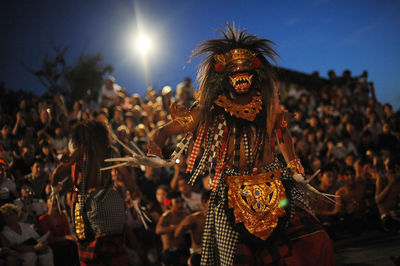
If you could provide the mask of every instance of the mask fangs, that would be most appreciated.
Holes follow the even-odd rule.
[[[229,82],[231,86],[233,86],[236,92],[236,93],[241,94],[247,93],[252,84],[253,77],[254,76],[248,73],[241,73],[239,74],[234,74],[233,76],[229,76]]]

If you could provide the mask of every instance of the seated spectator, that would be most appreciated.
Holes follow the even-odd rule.
[[[171,201],[171,209],[164,212],[157,224],[156,229],[156,234],[161,235],[162,247],[161,261],[166,265],[176,266],[181,265],[187,265],[187,259],[189,255],[184,236],[175,237],[174,233],[178,225],[188,214],[183,206],[183,200],[181,196],[180,192],[175,191],[169,193],[168,197]]]
[[[356,155],[358,155],[357,150],[355,145],[351,140],[350,136],[347,133],[343,135],[341,141],[337,143],[337,148],[346,155],[347,154],[352,153]],[[339,157],[339,159],[344,159],[344,157]]]
[[[5,222],[5,226],[2,231],[2,233],[9,242],[12,248],[19,252],[19,256],[23,261],[22,266],[35,266],[38,260],[39,264],[49,266],[54,265],[53,260],[53,254],[51,248],[49,248],[47,242],[39,239],[39,235],[29,224],[18,222],[18,218],[20,211],[17,206],[8,203],[0,207],[0,211],[4,217]]]
[[[327,152],[326,156],[329,160],[331,162],[335,162],[333,161],[344,159],[346,155],[346,152],[342,149],[335,143],[334,139],[330,138],[332,139],[328,139],[327,144]]]
[[[40,148],[39,155],[36,156],[36,158],[41,159],[43,162],[43,171],[46,176],[49,176],[55,168],[57,163],[57,159],[56,154],[49,142],[47,140],[43,140],[38,144],[40,144]]]
[[[104,107],[105,108],[101,108],[101,110],[95,114],[95,120],[98,121],[102,122],[107,125],[109,124],[109,119],[108,121],[109,113],[108,109]]]
[[[329,194],[335,194],[337,187],[335,183],[335,179],[334,174],[332,170],[327,170],[322,173],[322,174],[318,176],[320,183],[317,189],[321,192]]]
[[[172,90],[171,86],[167,86],[169,85],[165,86],[164,86],[161,92],[161,96],[158,96],[161,98],[162,106],[163,110],[169,113],[169,108],[172,102],[176,100],[172,97]]]
[[[306,95],[310,93],[303,88],[299,86],[301,85],[295,84],[291,84],[288,93],[289,98],[290,96],[298,100],[300,99],[301,95],[305,94]]]
[[[343,174],[345,185],[336,191],[336,201],[335,206],[332,210],[322,211],[321,210],[320,215],[335,216],[336,222],[335,226],[337,231],[347,234],[358,235],[364,231],[365,221],[366,202],[365,195],[365,189],[366,185],[364,181],[356,178],[354,168],[347,168]]]
[[[116,106],[113,113],[113,116],[110,121],[110,124],[113,131],[116,131],[118,127],[124,124],[124,113],[122,107],[118,106]]]
[[[149,210],[154,222],[156,222],[157,223],[161,215],[168,210],[169,206],[167,205],[169,205],[167,201],[167,196],[170,190],[168,186],[164,185],[161,185],[157,188],[156,193],[156,203],[152,204],[150,209]]]
[[[383,227],[387,231],[396,231],[400,229],[400,172],[398,168],[396,169],[394,161],[392,158],[385,160],[385,164],[386,172],[382,178],[378,173],[376,183],[376,192],[375,197],[376,203],[378,207]]]
[[[19,255],[16,251],[11,249],[11,246],[9,241],[0,233],[0,265],[5,266],[20,266],[22,261],[19,257]],[[5,225],[4,217],[3,216],[0,211],[0,232],[2,231]]]
[[[384,121],[388,121],[393,115],[393,108],[391,104],[387,103],[383,105],[383,110],[384,114],[382,115],[384,115],[383,119]]]
[[[114,103],[114,99],[117,95],[117,93],[122,89],[119,85],[115,83],[115,78],[111,76],[109,76],[102,87],[100,92],[99,95],[98,101],[100,106],[103,107],[110,107]]]
[[[10,133],[11,129],[9,125],[7,124],[3,124],[0,131],[0,143],[5,150],[10,150],[11,148],[11,137]]]
[[[177,102],[180,104],[184,105],[186,108],[190,108],[193,102],[194,96],[194,89],[193,87],[191,78],[187,77],[186,77],[182,83],[177,84],[176,89],[176,93],[175,97]]]
[[[178,181],[178,190],[182,193],[181,195],[184,201],[186,206],[189,210],[192,214],[192,212],[201,211],[203,210],[203,205],[201,199],[201,194],[192,191],[192,186],[187,183],[185,178],[181,177]]]
[[[345,158],[344,160],[345,166],[346,167],[354,167],[356,157],[354,153],[348,153]]]
[[[37,128],[41,128],[36,132],[38,138],[39,137],[41,136],[48,137],[53,137],[54,132],[56,127],[61,126],[61,125],[56,122],[56,121],[52,119],[51,113],[51,109],[49,108],[44,108],[39,111],[40,122]]]
[[[125,116],[125,124],[128,137],[128,138],[132,140],[135,136],[136,123],[135,121],[133,112],[127,112]]]
[[[6,163],[2,160],[0,158],[0,204],[8,203],[13,201],[17,196],[16,184],[13,180],[9,178],[7,171]]]
[[[145,125],[140,123],[140,124],[137,125],[135,129],[135,136],[134,141],[137,142],[142,141],[147,143],[149,139],[149,133],[146,128]]]
[[[74,120],[79,121],[81,119],[82,115],[82,102],[81,100],[77,100],[75,101],[74,101],[72,109],[68,116],[69,120]]]
[[[10,165],[10,169],[13,174],[16,182],[18,186],[18,184],[23,177],[31,172],[31,167],[33,163],[34,157],[34,152],[31,146],[29,145],[25,145],[19,150],[21,151],[20,156],[21,157],[17,158],[18,154],[17,154],[13,156],[17,159]],[[22,141],[23,143],[23,139],[19,139]]]
[[[54,136],[55,137],[51,138],[51,145],[52,147],[55,151],[57,155],[61,155],[67,152],[68,140],[63,133],[61,127],[56,127]]]
[[[140,95],[138,93],[134,93],[133,95],[132,93],[131,100],[131,104],[133,107],[137,105],[140,106],[142,101]]]
[[[0,158],[7,166],[11,162],[13,158],[12,155],[13,153],[13,149],[5,149],[5,148],[1,142],[0,140]]]
[[[388,153],[394,154],[397,151],[399,150],[399,141],[396,136],[392,133],[389,123],[384,123],[383,127],[382,128],[382,133],[378,135],[377,140],[377,147],[382,150],[386,150],[387,154]]]
[[[85,121],[89,120],[93,120],[94,118],[94,117],[91,111],[89,110],[91,109],[84,109],[83,113],[82,114],[82,118],[81,120]]]
[[[31,167],[31,172],[22,178],[21,183],[28,183],[30,184],[33,191],[33,197],[38,198],[45,198],[46,193],[45,192],[45,188],[46,186],[49,182],[49,175],[44,172],[44,165],[43,160],[39,159],[35,159],[33,164]]]
[[[19,216],[20,220],[19,221],[33,225],[36,227],[38,223],[39,216],[46,212],[46,207],[45,203],[43,199],[33,198],[33,192],[32,188],[29,183],[24,183],[21,188],[21,197],[16,199],[13,203],[21,210]]]
[[[26,133],[25,132],[27,125],[27,120],[26,122],[27,115],[22,112],[17,112],[14,126],[13,127],[11,132],[13,136],[22,136]]]
[[[195,265],[200,265],[201,250],[202,242],[202,236],[203,230],[205,223],[210,193],[211,192],[207,191],[202,193],[202,197],[203,211],[195,212],[189,215],[184,219],[180,222],[175,231],[175,237],[179,237],[182,233],[189,233],[191,237],[190,259],[190,265],[194,266]]]
[[[173,167],[173,174],[171,179],[170,184],[169,184],[172,190],[178,190],[178,180],[185,177],[186,168],[187,168],[186,160],[185,156],[181,155],[179,159],[179,163],[174,164]]]
[[[53,251],[54,257],[54,262],[55,266],[60,265],[70,266],[71,265],[79,265],[78,255],[77,251],[77,247],[75,243],[76,237],[72,235],[67,217],[59,208],[57,200],[49,199],[47,202],[48,212],[39,217],[39,233],[43,235],[50,231],[50,234],[47,240],[49,245]]]
[[[382,127],[378,119],[378,116],[376,112],[372,111],[368,114],[367,113],[368,120],[368,124],[364,126],[363,130],[362,130],[363,132],[368,131],[371,133],[373,139],[376,139],[379,134],[381,134],[382,130]]]

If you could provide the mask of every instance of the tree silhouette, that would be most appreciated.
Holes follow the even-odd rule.
[[[101,53],[95,53],[97,54],[83,55],[80,56],[77,61],[67,74],[66,78],[68,82],[70,90],[70,95],[72,99],[78,99],[83,98],[84,94],[87,90],[91,90],[93,97],[97,98],[98,92],[102,85],[104,81],[104,77],[107,73],[110,74],[112,73],[114,69],[111,65],[103,63],[103,57]]]
[[[31,68],[22,63],[22,66],[28,71],[37,77],[41,83],[46,88],[48,96],[53,96],[59,94],[64,95],[67,101],[71,102],[78,99],[82,99],[86,91],[90,89],[92,97],[97,97],[99,91],[104,81],[104,75],[108,73],[111,74],[114,70],[112,66],[103,62],[103,57],[101,53],[91,54],[81,54],[74,64],[68,64],[65,58],[69,47],[67,46],[59,46],[51,44],[55,56],[50,57],[47,53],[43,58],[41,67],[38,69]]]

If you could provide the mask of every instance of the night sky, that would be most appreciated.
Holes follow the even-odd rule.
[[[339,76],[346,69],[350,69],[353,75],[358,76],[365,70],[369,70],[369,80],[374,81],[378,100],[383,103],[390,102],[397,110],[400,106],[400,24],[400,1],[396,0],[379,1],[361,0],[267,1],[176,1],[160,0],[132,1],[124,0],[106,1],[102,0],[86,1],[15,0],[2,2],[0,21],[1,46],[0,53],[0,79],[5,82],[6,88],[31,90],[40,95],[45,91],[36,78],[21,67],[21,62],[33,68],[40,67],[42,59],[47,52],[51,55],[51,42],[57,45],[66,45],[70,47],[67,56],[68,63],[73,63],[81,53],[103,53],[106,62],[115,67],[114,73],[117,83],[126,88],[130,94],[137,92],[144,96],[146,89],[146,82],[141,61],[130,39],[138,33],[139,28],[153,36],[153,51],[149,58],[151,80],[156,91],[160,91],[163,85],[170,85],[174,88],[186,76],[195,77],[197,60],[191,63],[187,63],[192,50],[202,40],[218,37],[217,28],[223,27],[223,21],[231,22],[235,21],[237,26],[250,32],[273,41],[280,56],[279,65],[291,69],[308,73],[319,71],[320,75],[326,77],[328,70],[334,69]]]

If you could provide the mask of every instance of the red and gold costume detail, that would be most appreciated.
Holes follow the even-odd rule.
[[[305,176],[305,174],[303,166],[301,164],[300,159],[296,158],[288,162],[287,167],[289,169],[290,169],[293,175],[299,174]]]
[[[284,216],[285,212],[284,208],[281,203],[286,200],[285,190],[282,183],[279,178],[281,171],[276,169],[275,171],[249,176],[230,176],[226,177],[226,182],[229,188],[228,193],[228,203],[229,208],[233,208],[235,219],[235,223],[244,223],[245,228],[253,235],[264,240],[268,238],[278,224],[278,218]]]

